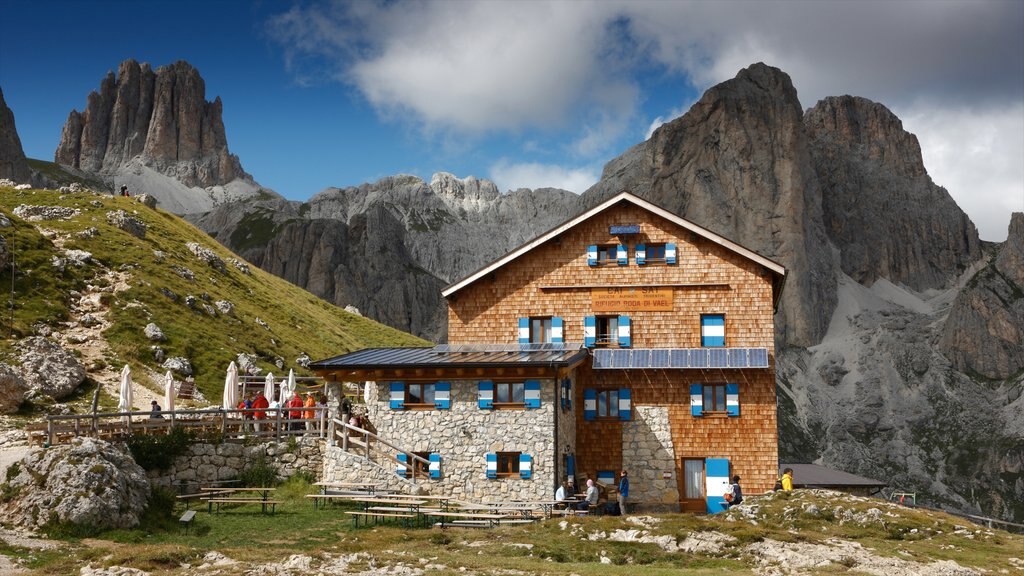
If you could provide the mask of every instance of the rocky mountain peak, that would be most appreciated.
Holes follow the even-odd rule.
[[[440,199],[453,208],[460,208],[470,211],[479,211],[485,208],[500,195],[496,185],[491,181],[478,179],[472,175],[461,179],[454,175],[446,172],[438,172],[433,175],[429,186]]]
[[[1016,212],[1012,214],[1008,230],[1008,237],[995,260],[995,265],[1001,273],[1016,284],[1020,290],[1024,293],[1024,213]]]
[[[4,99],[2,90],[0,90],[0,178],[9,179],[19,183],[27,183],[30,178],[30,172],[16,128],[14,114],[8,107]]]
[[[205,101],[205,83],[195,68],[183,60],[154,70],[147,64],[140,64],[133,59],[120,63],[117,74],[110,72],[101,82],[99,92],[90,92],[84,112],[72,111],[62,131],[61,141],[55,153],[55,161],[63,165],[93,173],[111,175],[138,158],[147,166],[163,174],[174,177],[187,186],[205,187],[226,184],[240,177],[247,178],[237,157],[229,154],[222,117],[222,105],[218,96],[213,102]]]

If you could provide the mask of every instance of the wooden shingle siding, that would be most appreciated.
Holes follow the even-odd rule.
[[[564,319],[564,341],[583,342],[583,318],[592,314],[590,289],[541,289],[546,286],[656,284],[688,284],[673,289],[674,312],[630,311],[633,348],[700,347],[700,313],[720,313],[726,315],[726,347],[773,347],[772,278],[761,266],[633,205],[624,205],[621,210],[612,210],[598,215],[469,286],[449,300],[449,343],[495,342],[510,343],[518,342],[518,318],[528,316],[558,316]],[[586,251],[590,244],[616,244],[621,240],[608,234],[610,224],[640,223],[642,234],[625,237],[630,250],[629,265],[588,266]],[[636,265],[634,252],[636,244],[676,243],[679,263]]]

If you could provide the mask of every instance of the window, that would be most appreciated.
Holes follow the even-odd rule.
[[[434,408],[436,396],[436,383],[409,383],[406,388],[405,405],[408,407],[425,407]]]
[[[718,412],[725,413],[727,409],[726,402],[726,384],[704,384],[702,392],[703,410],[704,413],[713,412]]]
[[[725,347],[725,319],[723,314],[703,314],[701,317],[701,347]]]
[[[618,344],[618,336],[619,316],[596,316],[596,340],[595,345],[599,347],[605,347]]]
[[[514,476],[520,474],[520,468],[521,452],[497,452],[497,476],[502,477]]]
[[[529,339],[530,343],[547,343],[552,342],[552,317],[530,318],[530,334]]]
[[[609,245],[597,245],[597,260],[598,264],[608,264],[617,262],[617,256],[618,246],[613,244]]]
[[[602,390],[597,392],[597,418],[619,419],[619,390]]]
[[[525,383],[521,382],[496,382],[494,385],[494,405],[498,406],[503,404],[508,405],[515,405],[515,407],[523,407],[525,399]]]
[[[645,259],[647,263],[665,263],[666,253],[666,244],[646,244],[646,254]]]
[[[426,451],[424,452],[413,452],[414,455],[424,459],[428,462],[423,462],[414,459],[411,468],[415,468],[415,476],[428,476],[430,472],[429,467],[429,463],[431,452]]]

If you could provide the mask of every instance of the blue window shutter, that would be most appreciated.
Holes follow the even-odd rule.
[[[441,476],[441,457],[439,453],[429,453],[429,477],[432,479],[439,479]]]
[[[486,478],[497,478],[497,453],[486,453]]]
[[[566,472],[567,476],[575,476],[575,458],[574,454],[569,454],[567,458],[567,470]]]
[[[408,477],[408,459],[406,453],[398,453],[397,456],[398,464],[396,468],[396,474],[401,477]]]
[[[739,393],[739,385],[735,383],[726,384],[726,404],[728,416],[740,416]]]
[[[665,256],[666,264],[673,265],[677,263],[677,256],[676,245],[672,243],[667,243],[665,246]]]
[[[537,380],[527,380],[524,384],[524,404],[525,408],[532,409],[540,408],[541,404],[541,399],[540,395],[541,389],[541,382]]]
[[[623,421],[627,421],[631,420],[631,393],[630,389],[620,389],[619,392],[619,406],[618,404],[619,419]]]
[[[588,388],[584,390],[584,419],[588,421],[596,420],[597,414],[597,393],[596,389]]]
[[[584,318],[584,342],[586,347],[594,347],[596,344],[596,317],[592,316],[588,316]]]
[[[446,410],[450,409],[450,400],[451,386],[449,382],[437,382],[435,386],[435,409]]]
[[[701,345],[704,347],[721,347],[725,346],[725,332],[724,315],[718,314],[706,314],[701,316]]]
[[[703,401],[703,388],[702,384],[690,384],[690,396],[691,416],[702,416],[703,409],[702,405]]]
[[[564,323],[562,318],[558,317],[553,317],[551,321],[551,343],[564,343]]]
[[[598,255],[598,249],[597,245],[590,245],[587,249],[587,262],[589,266],[598,266],[597,253]]]
[[[493,409],[494,389],[494,385],[493,381],[480,381],[478,384],[478,405],[480,409]]]
[[[637,265],[646,265],[646,248],[644,244],[638,244],[635,249],[635,257]]]
[[[566,410],[572,410],[572,383],[570,378],[566,378],[562,380],[562,385],[564,389],[563,395],[564,397],[563,408]]]
[[[526,479],[530,479],[532,476],[532,459],[530,455],[524,453],[520,455],[520,466],[519,466],[521,478]]]
[[[530,318],[518,318],[518,344],[526,344],[530,343]]]
[[[626,348],[631,347],[631,329],[630,318],[627,316],[618,316],[618,343],[620,347],[624,347]]]
[[[617,247],[617,261],[618,265],[623,266],[628,265],[628,246],[619,244]]]
[[[405,386],[403,382],[390,382],[390,408],[394,410],[404,410]]]
[[[726,508],[724,498],[725,492],[729,485],[729,460],[724,458],[706,458],[706,481],[707,513],[712,514],[724,511]]]

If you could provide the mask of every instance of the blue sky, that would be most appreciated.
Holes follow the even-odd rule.
[[[328,186],[351,186],[401,172],[428,178],[439,171],[494,180],[501,190],[550,186],[581,192],[598,179],[603,164],[644,139],[657,124],[682,114],[707,87],[729,78],[752,62],[763,61],[790,73],[805,109],[827,95],[855,94],[886,104],[920,139],[927,169],[937,183],[946,187],[988,240],[1004,240],[1010,211],[1024,211],[1024,2],[1014,1],[708,1],[440,2],[216,1],[90,1],[0,0],[5,24],[0,40],[0,83],[28,156],[51,160],[70,109],[81,109],[106,72],[128,57],[157,66],[184,59],[196,66],[206,82],[207,99],[222,97],[229,146],[257,181],[292,199],[305,199]]]

